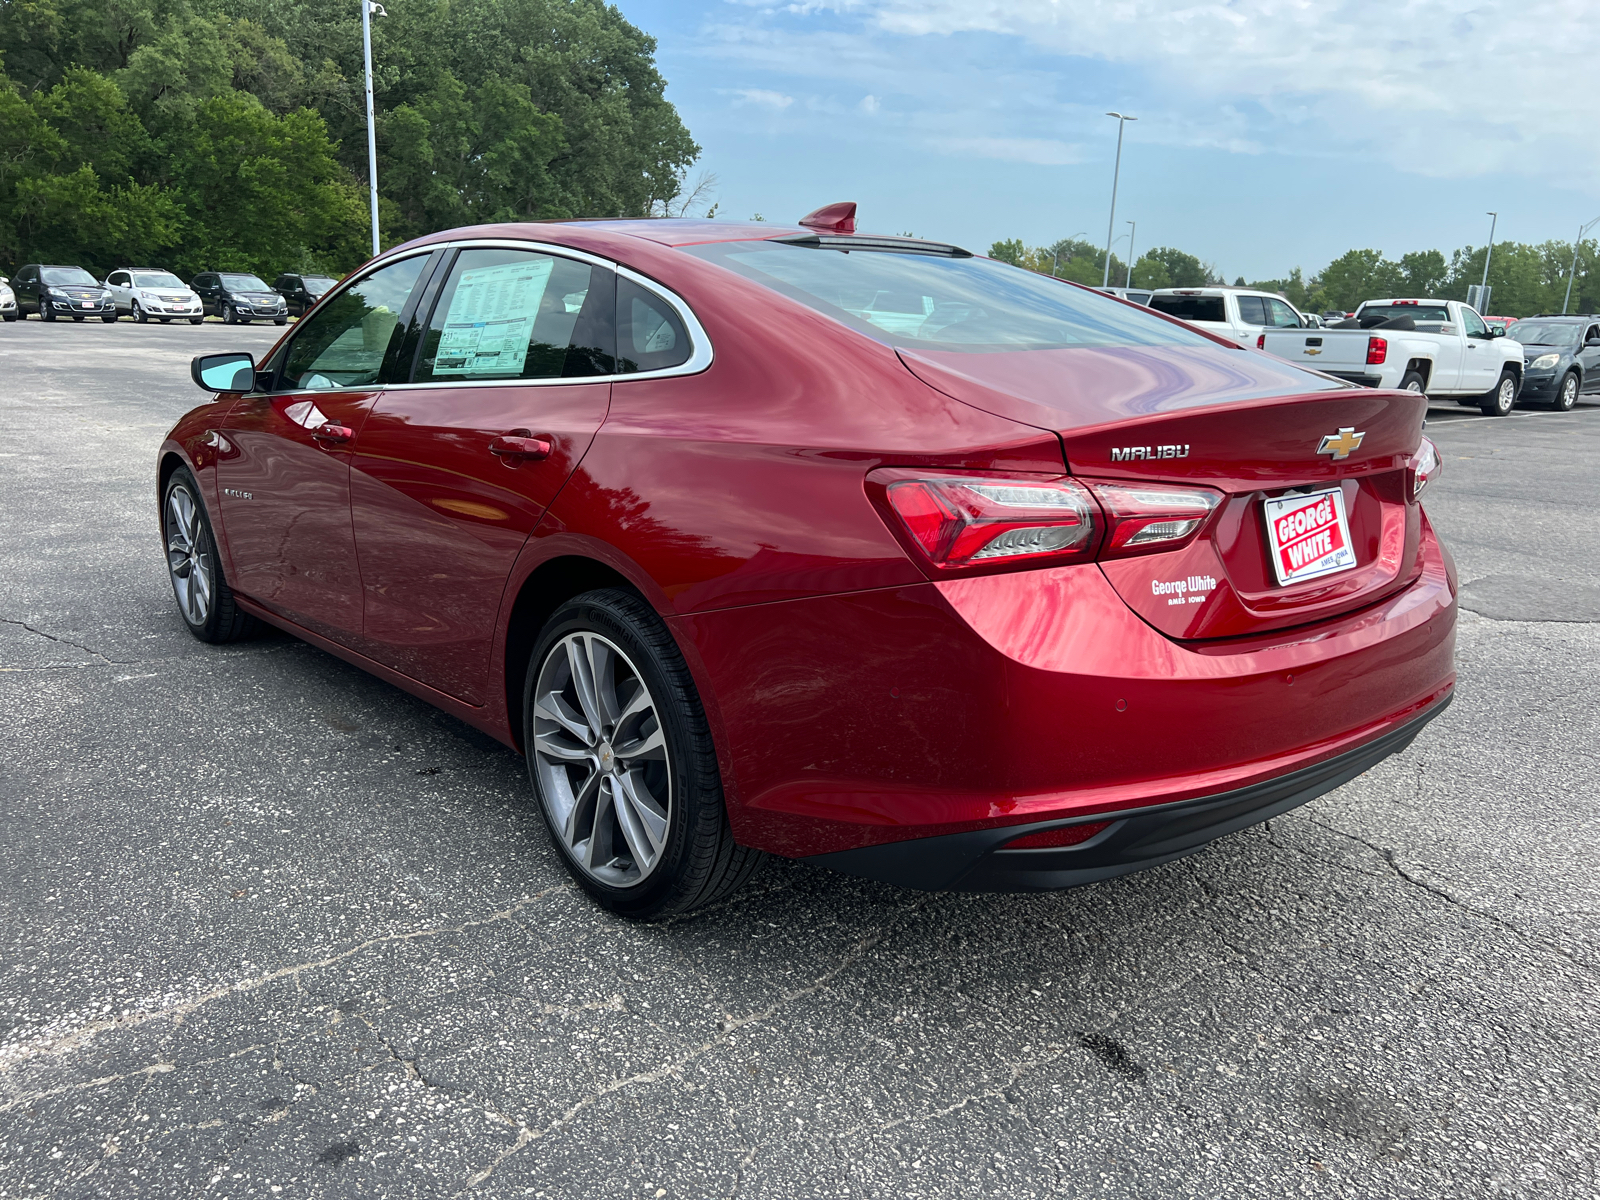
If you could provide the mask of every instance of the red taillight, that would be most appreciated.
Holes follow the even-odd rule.
[[[1258,349],[1264,349],[1265,336],[1264,332],[1258,335],[1257,344]]]
[[[1025,835],[1005,844],[1001,849],[1031,849],[1061,847],[1082,844],[1109,826],[1111,822],[1107,821],[1059,827]]]
[[[883,488],[882,496],[921,556],[939,572],[1005,568],[1011,565],[1042,565],[1091,558],[1098,543],[1098,511],[1086,486],[1070,478],[1046,476],[938,475],[907,468],[872,471],[868,483]]]
[[[1190,540],[1198,531],[1222,499],[1221,493],[1209,489],[1159,484],[1116,483],[1091,481],[1089,486],[1105,513],[1108,533],[1100,557],[1124,557],[1148,552],[1174,549]]]
[[[1409,497],[1414,501],[1418,499],[1428,484],[1439,475],[1442,469],[1442,460],[1435,445],[1430,439],[1423,437],[1417,451],[1409,460],[1407,473]]]
[[[1381,365],[1386,361],[1387,353],[1387,341],[1384,337],[1370,336],[1368,342],[1366,361],[1368,365]]]

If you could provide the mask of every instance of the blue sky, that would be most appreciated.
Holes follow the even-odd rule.
[[[1492,209],[1500,212],[1497,240],[1572,239],[1578,225],[1600,214],[1600,8],[1586,0],[1480,4],[1426,0],[1113,0],[1091,4],[1033,0],[617,0],[626,17],[659,40],[658,59],[673,100],[704,152],[698,168],[717,174],[718,216],[792,221],[827,201],[856,199],[864,229],[938,237],[984,252],[995,239],[1018,236],[1032,246],[1083,232],[1094,242],[1105,241],[1117,122],[1103,112],[1116,109],[1141,118],[1126,129],[1116,231],[1126,255],[1127,218],[1137,221],[1137,250],[1173,244],[1213,263],[1230,279],[1278,277],[1297,264],[1311,274],[1352,246],[1390,253],[1484,243]]]

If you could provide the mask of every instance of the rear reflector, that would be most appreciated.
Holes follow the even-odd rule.
[[[929,475],[913,469],[889,469],[870,472],[869,484],[883,487],[882,495],[913,546],[930,565],[943,572],[1017,565],[1046,565],[1091,557],[1098,543],[1097,509],[1086,486],[1069,478],[1043,476]]]
[[[1190,540],[1199,530],[1222,499],[1221,493],[1210,489],[1168,485],[1146,485],[1100,482],[1091,482],[1090,487],[1107,517],[1109,533],[1100,557],[1120,557],[1156,550],[1172,550]]]
[[[1369,336],[1366,361],[1368,365],[1381,365],[1386,362],[1387,352],[1387,341],[1384,337]]]
[[[1066,826],[1041,831],[1023,836],[1005,844],[1001,849],[1030,849],[1062,847],[1076,845],[1087,841],[1109,826],[1110,821]]]
[[[1418,451],[1411,458],[1408,465],[1409,498],[1414,501],[1418,499],[1428,484],[1439,475],[1442,469],[1442,459],[1430,438],[1422,437]]]

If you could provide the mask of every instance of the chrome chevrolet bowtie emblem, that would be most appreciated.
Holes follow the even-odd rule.
[[[1335,434],[1323,435],[1317,451],[1320,454],[1330,454],[1335,462],[1345,459],[1360,446],[1365,435],[1364,432],[1356,432],[1353,427],[1343,427]]]

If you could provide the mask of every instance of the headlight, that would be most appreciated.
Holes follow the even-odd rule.
[[[1541,370],[1554,368],[1558,363],[1560,358],[1559,354],[1552,353],[1539,356],[1528,364],[1530,369]]]

